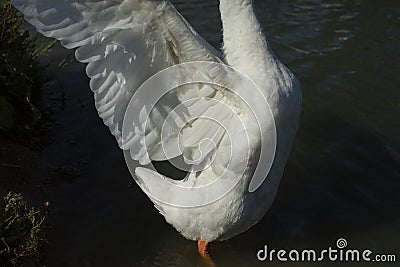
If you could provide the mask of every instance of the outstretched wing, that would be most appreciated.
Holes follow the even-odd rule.
[[[246,127],[256,128],[255,124],[243,125],[240,117],[250,113],[247,107],[240,104],[239,97],[225,89],[230,86],[214,86],[206,82],[181,86],[171,93],[165,94],[165,98],[155,107],[139,101],[130,114],[133,118],[128,136],[122,136],[128,107],[138,89],[154,75],[167,68],[181,63],[198,61],[221,62],[218,52],[194,31],[187,22],[167,0],[11,0],[12,4],[24,14],[26,20],[45,36],[58,39],[64,47],[71,49],[76,48],[75,56],[80,62],[87,63],[86,72],[90,79],[90,87],[94,94],[96,107],[100,116],[116,138],[119,144],[132,158],[144,166],[154,160],[170,159],[182,153],[186,163],[196,166],[205,171],[195,172],[191,168],[186,180],[188,185],[206,184],[220,177],[227,177],[219,182],[224,183],[234,177],[240,177],[246,168],[250,144],[241,141],[251,138],[253,144],[257,144],[260,136]],[[136,174],[140,180],[147,180],[147,187],[163,194],[164,187],[159,185],[161,174],[138,167]],[[213,80],[224,79],[227,73],[223,71],[209,72],[195,66],[186,76],[211,75]],[[195,198],[213,198],[209,191],[201,191]],[[156,87],[149,89],[151,95],[164,94]],[[162,130],[167,128],[166,143],[162,138]],[[173,151],[172,156],[165,153],[164,146]],[[171,198],[179,195],[170,193]],[[225,190],[226,185],[218,187]],[[256,106],[262,109],[264,104]],[[181,110],[174,109],[180,105]],[[189,188],[188,195],[193,193]],[[247,132],[253,133],[249,137]],[[215,194],[220,195],[218,189]]]
[[[163,160],[170,159],[180,154],[184,155],[185,162],[200,169],[211,166],[202,176],[200,183],[206,183],[226,172],[231,153],[241,156],[244,144],[236,145],[232,144],[232,140],[244,140],[246,136],[245,131],[237,129],[236,115],[245,111],[244,107],[238,107],[237,100],[234,95],[223,88],[207,84],[193,84],[180,87],[172,93],[168,94],[155,108],[145,104],[146,100],[135,104],[131,135],[123,137],[123,122],[129,104],[134,94],[142,84],[155,74],[171,66],[186,62],[201,61],[221,62],[217,52],[200,36],[192,28],[168,1],[154,0],[22,0],[12,0],[12,4],[24,14],[26,20],[45,36],[59,39],[62,45],[69,49],[76,48],[75,57],[80,61],[87,64],[86,72],[90,79],[90,88],[94,92],[95,102],[98,113],[117,140],[121,148],[129,152],[130,157],[144,166],[154,160]],[[236,160],[232,171],[239,176],[245,165],[244,158]],[[172,129],[167,131],[166,141],[162,140],[162,129]],[[232,134],[228,135],[223,123],[232,129]],[[204,71],[194,68],[190,75],[200,71],[200,77]],[[165,153],[165,148],[170,151],[172,143],[172,156]],[[173,109],[180,104],[184,108],[180,110]],[[192,172],[188,177],[199,175]],[[163,93],[155,91],[155,95]],[[158,88],[148,88],[152,91]]]
[[[80,62],[88,63],[86,70],[87,74],[90,78],[90,87],[94,93],[96,107],[100,116],[116,138],[121,147],[122,139],[121,133],[123,120],[126,108],[133,94],[140,85],[151,76],[161,70],[178,63],[193,61],[219,61],[217,53],[208,43],[197,34],[168,1],[119,0],[106,0],[100,1],[84,0],[13,0],[12,4],[24,14],[26,20],[45,36],[58,39],[65,48],[77,48],[75,55]]]

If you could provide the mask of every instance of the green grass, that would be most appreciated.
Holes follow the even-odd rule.
[[[38,56],[50,49],[55,42],[39,36],[31,36],[25,26],[23,18],[16,9],[12,7],[9,0],[0,0],[0,134],[5,133],[5,137],[33,128],[36,121],[42,116],[38,108],[42,85],[45,81],[44,67],[39,64]],[[20,194],[10,192],[2,200],[0,196],[0,266],[43,266],[40,262],[40,250],[44,240],[44,228],[45,217],[42,212],[35,208],[29,206]]]
[[[40,95],[40,89],[44,80],[44,69],[38,62],[38,56],[49,49],[54,43],[43,37],[34,37],[30,36],[28,30],[22,28],[23,24],[23,18],[16,9],[11,6],[9,0],[0,1],[0,101],[0,130],[6,131],[16,126],[20,126],[25,127],[34,124],[40,117],[40,113],[36,106]]]
[[[29,206],[24,200],[21,194],[18,194],[10,192],[4,198],[3,204],[0,201],[0,265],[3,266],[3,264],[15,266],[40,266],[40,258],[39,253],[40,247],[44,240],[42,235],[45,216],[38,210]]]

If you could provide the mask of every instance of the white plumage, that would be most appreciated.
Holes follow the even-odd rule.
[[[162,151],[160,131],[163,122],[176,104],[200,97],[207,100],[202,102],[196,101],[186,106],[186,112],[217,116],[234,129],[232,113],[214,109],[211,100],[217,100],[232,108],[234,115],[248,122],[247,132],[250,142],[249,151],[242,151],[245,146],[235,145],[231,153],[249,153],[250,158],[240,182],[224,197],[206,206],[191,208],[176,207],[160,202],[149,196],[168,222],[188,239],[209,241],[226,239],[244,231],[259,221],[271,205],[276,193],[297,127],[301,103],[300,87],[294,75],[278,60],[269,47],[262,29],[255,16],[251,0],[220,0],[220,8],[223,27],[223,55],[206,42],[175,9],[167,0],[12,0],[12,4],[24,14],[26,20],[45,36],[56,38],[68,49],[76,48],[76,59],[87,64],[86,73],[91,78],[90,87],[94,94],[96,107],[100,116],[116,138],[120,146],[135,160],[144,166],[151,161],[168,159]],[[136,90],[151,76],[168,67],[181,63],[193,61],[223,62],[239,70],[253,80],[261,90],[268,102],[275,120],[278,139],[275,159],[267,178],[257,191],[250,193],[247,189],[257,162],[260,137],[256,132],[249,109],[243,105],[235,95],[219,87],[206,85],[185,86],[167,96],[167,100],[152,111],[138,103],[138,113],[134,135],[126,140],[122,138],[122,125],[128,104]],[[181,130],[179,143],[183,146],[182,152],[187,162],[199,157],[199,147],[203,139],[208,138],[218,145],[213,148],[207,148],[200,161],[204,163],[213,155],[210,167],[196,174],[191,172],[183,181],[170,181],[187,187],[203,185],[215,180],[226,169],[227,163],[226,155],[227,147],[232,145],[228,135],[222,131],[219,124],[198,118]],[[158,190],[156,181],[163,175],[140,166],[136,171],[137,179],[150,190]],[[177,114],[170,127],[178,125],[182,114]],[[142,117],[150,114],[150,120],[144,129]],[[238,130],[233,137],[239,139],[244,133]],[[175,135],[170,135],[171,143],[179,137]],[[263,121],[263,125],[271,125],[271,121]],[[239,167],[243,162],[237,161],[235,166]],[[171,199],[176,197],[165,192]],[[236,174],[233,168],[230,175]],[[145,138],[146,148],[142,143]]]

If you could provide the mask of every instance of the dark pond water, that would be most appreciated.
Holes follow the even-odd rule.
[[[397,254],[398,264],[385,263],[381,266],[398,266],[400,259],[400,126],[399,122],[400,108],[399,74],[400,68],[400,1],[337,0],[333,1],[311,0],[306,1],[260,0],[255,2],[258,14],[274,50],[281,59],[300,79],[303,90],[303,108],[298,134],[275,202],[262,221],[250,230],[228,241],[214,244],[212,254],[217,266],[278,266],[279,262],[259,263],[255,254],[266,244],[271,248],[308,248],[323,249],[335,245],[338,238],[346,238],[350,248],[369,248],[375,253]],[[53,117],[58,124],[53,128],[51,144],[44,149],[43,157],[52,164],[75,166],[81,175],[71,182],[50,185],[53,211],[53,226],[49,236],[48,266],[202,266],[194,242],[187,241],[168,225],[135,183],[126,168],[123,156],[114,139],[97,116],[82,64],[73,63],[62,69],[54,68],[68,52],[57,47],[45,61],[51,62],[51,68],[55,69],[55,80],[63,89],[65,96],[64,108]],[[174,1],[176,6],[205,38],[218,48],[221,41],[218,0]],[[293,266],[321,266],[321,263],[298,263]],[[349,263],[332,263],[332,266],[349,266]]]

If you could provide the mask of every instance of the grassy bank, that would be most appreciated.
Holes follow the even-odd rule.
[[[40,37],[32,37],[27,30],[23,28],[23,18],[10,4],[9,0],[0,1],[0,143],[0,262],[0,266],[43,266],[40,262],[41,248],[44,241],[44,233],[43,226],[46,220],[44,212],[32,206],[38,206],[41,201],[32,197],[49,176],[50,170],[40,160],[34,151],[27,147],[26,143],[32,143],[36,124],[41,117],[41,113],[38,105],[41,93],[41,88],[45,80],[44,69],[38,62],[39,55],[49,49],[52,44],[47,39]],[[15,191],[20,193],[11,193]]]
[[[40,266],[40,248],[44,240],[43,233],[43,226],[45,219],[43,213],[34,207],[30,207],[20,194],[13,193],[9,192],[0,203],[0,265],[3,266],[11,265],[16,266]]]
[[[11,6],[9,0],[1,1],[0,10],[1,17],[0,22],[0,129],[4,131],[9,131],[14,128],[31,128],[41,115],[37,105],[40,94],[42,85],[44,81],[43,68],[38,62],[38,56],[49,49],[52,44],[48,39],[41,37],[32,37],[27,30],[22,28],[23,23],[23,19],[16,9]]]

